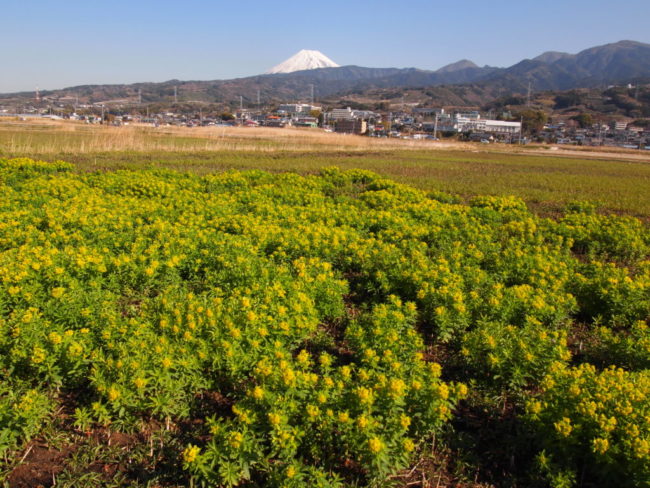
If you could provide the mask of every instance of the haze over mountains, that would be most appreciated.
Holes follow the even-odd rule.
[[[458,93],[469,93],[477,99],[487,99],[510,94],[525,93],[529,85],[536,91],[594,87],[618,83],[650,82],[650,45],[633,41],[622,41],[591,48],[576,54],[549,51],[531,59],[527,59],[507,68],[486,66],[480,67],[468,60],[462,60],[433,71],[414,68],[370,68],[358,66],[340,66],[318,51],[303,51],[272,69],[267,74],[229,80],[201,81],[184,81],[172,80],[160,83],[139,83],[128,85],[86,85],[41,93],[45,96],[75,96],[81,101],[93,103],[117,99],[132,99],[141,91],[143,102],[173,102],[175,87],[180,101],[228,102],[240,101],[240,96],[249,104],[256,102],[258,95],[263,103],[278,101],[308,100],[312,84],[317,97],[322,98],[385,88],[436,87],[446,86]],[[18,96],[33,97],[33,92],[0,96],[5,99]]]

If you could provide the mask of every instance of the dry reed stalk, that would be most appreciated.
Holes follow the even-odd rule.
[[[417,140],[380,139],[324,132],[317,129],[294,128],[240,127],[154,127],[142,125],[132,125],[119,127],[90,125],[78,122],[43,119],[25,121],[0,119],[0,151],[14,155],[90,153],[128,151],[139,152],[221,151],[270,153],[277,152],[346,152],[362,154],[369,152],[387,152],[401,150],[453,151],[502,153],[633,161],[650,161],[650,152],[616,148],[563,148],[550,152],[547,147],[526,147],[499,145],[485,147],[467,143]]]
[[[282,129],[272,128],[211,127],[201,128],[128,126],[116,127],[96,126],[64,121],[13,122],[0,123],[0,134],[11,131],[21,137],[12,137],[8,144],[4,144],[6,151],[15,154],[23,152],[45,154],[78,152],[82,153],[116,151],[218,151],[303,152],[315,150],[322,151],[350,151],[362,153],[366,151],[388,151],[398,149],[438,149],[461,148],[465,145],[416,141],[375,139],[332,133],[325,133],[319,130],[287,128]],[[39,138],[27,137],[27,132],[39,134]]]

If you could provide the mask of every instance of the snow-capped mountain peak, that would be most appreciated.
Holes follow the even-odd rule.
[[[275,66],[264,74],[290,73],[292,72],[306,70],[331,67],[339,67],[339,65],[320,52],[315,50],[302,50],[285,61]]]

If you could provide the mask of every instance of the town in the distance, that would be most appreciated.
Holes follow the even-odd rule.
[[[609,79],[608,70],[614,70],[613,60],[598,73],[584,72],[586,78],[573,80],[571,85],[549,81],[548,70],[559,70],[558,79],[569,68],[588,64],[602,56],[599,50],[627,53],[631,50],[650,61],[650,46],[629,41],[590,49],[577,54],[547,53],[509,68],[478,67],[467,59],[436,71],[341,67],[319,51],[303,50],[259,76],[225,81],[145,83],[130,85],[83,86],[59,90],[0,95],[0,116],[26,118],[35,117],[76,120],[91,124],[205,127],[215,126],[268,127],[302,127],[362,136],[426,140],[453,139],[471,142],[521,144],[538,143],[594,146],[610,146],[650,150],[650,69],[640,62],[625,78]],[[624,72],[620,65],[615,65],[617,73]]]

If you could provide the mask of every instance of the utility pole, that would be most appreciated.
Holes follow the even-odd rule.
[[[599,146],[602,146],[603,144],[602,131],[602,127],[603,125],[601,120],[598,121],[599,131]]]
[[[177,101],[177,86],[174,86],[174,103],[177,103],[178,99]]]
[[[599,121],[599,127],[598,136],[599,146],[602,145],[602,125]]]
[[[139,88],[138,91],[138,103],[141,104],[142,104],[142,95],[141,88]]]
[[[243,96],[240,95],[240,111],[243,111]]]
[[[522,145],[522,141],[523,125],[523,116],[521,116],[520,119],[520,123],[519,140],[519,145]]]
[[[531,97],[531,91],[532,85],[530,81],[529,82],[528,86],[527,99],[527,107],[530,107]]]
[[[311,103],[313,106],[314,102],[314,84],[310,84],[311,92]]]
[[[102,103],[101,108],[101,124],[105,123],[104,122],[105,111],[105,107]]]
[[[260,95],[260,89],[257,89],[257,100],[258,110],[261,106]]]
[[[436,112],[434,122],[434,138],[437,138],[437,134],[438,120],[438,115]]]

